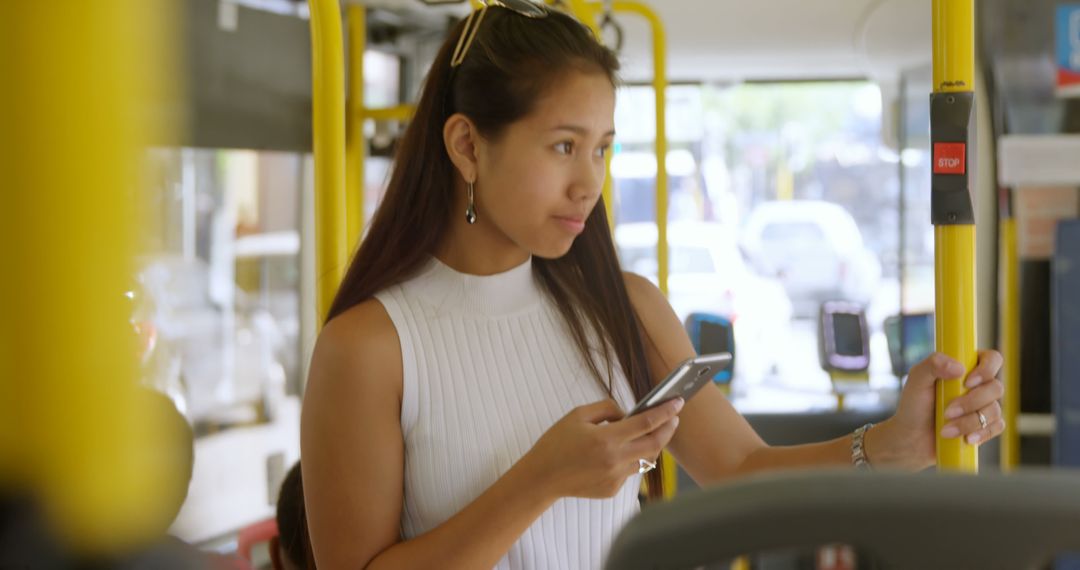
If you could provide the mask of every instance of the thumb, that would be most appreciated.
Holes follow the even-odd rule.
[[[598,424],[605,421],[616,421],[624,417],[624,412],[618,404],[612,399],[607,399],[575,408],[572,413],[580,420],[595,424]]]

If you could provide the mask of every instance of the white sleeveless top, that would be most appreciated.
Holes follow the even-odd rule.
[[[492,276],[465,275],[432,258],[414,278],[376,294],[399,333],[403,363],[403,394],[401,424],[405,444],[404,495],[401,529],[403,540],[417,537],[444,522],[484,492],[532,447],[545,431],[575,407],[607,398],[606,392],[588,370],[561,314],[535,281],[530,260],[514,269]],[[641,475],[629,477],[617,495],[609,500],[561,498],[527,529],[495,567],[501,569],[601,569],[615,535],[639,511],[638,494]],[[615,366],[613,394],[625,411],[633,406],[634,396],[619,366]],[[597,359],[601,372],[607,368]]]

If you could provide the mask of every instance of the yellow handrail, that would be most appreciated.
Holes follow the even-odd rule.
[[[385,108],[363,108],[364,118],[379,121],[406,121],[410,119],[415,111],[415,106],[410,104],[404,104]]]
[[[976,341],[975,284],[975,223],[935,223],[936,342],[938,351],[957,359],[970,371],[977,363]],[[935,94],[969,94],[974,88],[974,0],[933,0],[933,77]],[[936,420],[938,467],[945,471],[978,472],[978,449],[960,438],[944,439],[939,434],[945,423],[944,411],[948,403],[967,392],[961,379],[939,380]],[[934,188],[935,200],[941,191]]]
[[[653,9],[645,4],[631,0],[620,0],[613,3],[614,12],[635,13],[648,21],[652,33],[653,55],[653,87],[655,95],[655,117],[656,121],[655,148],[657,165],[656,184],[656,215],[658,238],[658,286],[664,295],[668,295],[668,279],[669,271],[667,225],[668,211],[668,177],[666,169],[667,146],[666,129],[666,89],[667,85],[666,62],[666,36],[662,21]]]
[[[138,174],[147,140],[151,140],[147,95],[174,91],[168,83],[177,80],[170,23],[177,21],[170,2],[72,0],[68,2],[5,2],[0,17],[0,37],[19,52],[0,55],[0,108],[6,119],[0,131],[0,171],[5,176],[0,222],[0,257],[5,263],[0,285],[0,453],[0,485],[17,485],[41,501],[52,528],[77,551],[108,552],[127,548],[165,529],[170,500],[162,490],[174,488],[180,480],[162,480],[152,467],[162,442],[162,418],[151,410],[137,390],[136,339],[130,323],[133,308],[124,293],[132,289],[140,221]]]
[[[366,48],[366,7],[358,5],[350,5],[347,9],[347,20],[349,32],[348,47],[349,87],[347,95],[346,178],[346,208],[347,246],[353,250],[357,249],[363,233],[364,222],[366,147],[363,130],[365,121],[369,119],[379,121],[408,121],[415,113],[415,105],[402,104],[386,108],[367,108],[364,102],[364,55]]]
[[[352,4],[346,8],[346,18],[348,30],[348,81],[346,123],[346,175],[345,196],[346,246],[351,249],[356,249],[363,230],[364,216],[364,177],[365,145],[363,129],[364,113],[364,53],[366,46],[366,6]]]
[[[338,0],[309,0],[313,66],[313,147],[315,167],[316,245],[316,302],[320,325],[326,316],[343,276],[348,259],[345,183],[345,148],[346,136],[344,63],[341,14]]]

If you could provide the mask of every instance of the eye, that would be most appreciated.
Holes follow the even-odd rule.
[[[556,144],[555,148],[558,153],[567,155],[572,154],[574,145],[572,141],[564,141]]]
[[[596,153],[597,157],[602,158],[606,157],[607,153],[611,146],[606,144],[597,149]]]

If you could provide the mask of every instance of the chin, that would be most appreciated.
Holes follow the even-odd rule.
[[[565,242],[560,242],[545,244],[532,250],[532,255],[545,259],[553,260],[563,257],[568,254],[573,244],[573,239]]]

